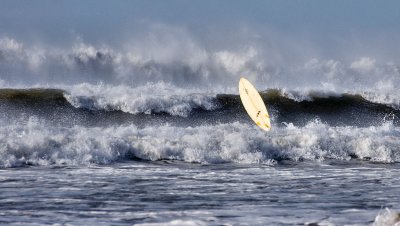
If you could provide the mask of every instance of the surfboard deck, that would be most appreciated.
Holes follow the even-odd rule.
[[[271,129],[270,118],[268,112],[264,103],[259,93],[255,87],[245,78],[241,78],[239,82],[239,92],[242,103],[245,109],[253,121],[261,128],[266,131],[268,131]]]

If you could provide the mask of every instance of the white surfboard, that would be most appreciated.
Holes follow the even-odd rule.
[[[253,121],[261,128],[266,131],[269,131],[271,127],[269,115],[265,105],[259,93],[253,85],[245,78],[241,78],[239,82],[239,91],[241,100],[244,107],[247,112]]]

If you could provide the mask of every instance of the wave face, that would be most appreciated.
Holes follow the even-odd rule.
[[[27,165],[53,165],[108,164],[121,160],[138,159],[151,161],[166,160],[175,160],[200,163],[250,163],[273,164],[286,160],[293,161],[321,161],[333,159],[347,161],[353,159],[388,163],[400,161],[399,124],[399,110],[391,105],[371,102],[360,95],[323,93],[311,92],[305,96],[280,90],[269,90],[261,93],[269,108],[273,119],[273,130],[269,133],[264,133],[253,124],[242,106],[238,95],[226,94],[187,94],[188,90],[169,88],[177,91],[175,95],[157,99],[157,94],[150,90],[167,90],[164,84],[151,84],[129,92],[123,86],[113,87],[83,85],[70,87],[69,90],[53,89],[0,89],[0,119],[2,126],[0,130],[0,167],[13,167]]]
[[[124,86],[94,86],[86,84],[71,87],[69,91],[57,89],[0,89],[0,103],[3,109],[3,114],[9,117],[18,116],[17,119],[23,115],[28,116],[38,116],[59,121],[57,118],[65,118],[67,122],[71,118],[84,122],[93,121],[92,125],[96,125],[95,121],[115,123],[134,123],[138,121],[155,120],[179,122],[186,122],[188,126],[194,122],[199,124],[206,123],[244,121],[247,117],[238,95],[225,94],[192,93],[188,90],[173,87],[163,84],[152,84],[134,89]],[[367,127],[373,125],[380,125],[388,120],[397,125],[399,121],[400,111],[397,105],[382,103],[376,103],[368,100],[359,94],[342,94],[309,92],[309,94],[300,96],[297,92],[290,93],[280,90],[269,90],[261,93],[262,97],[267,104],[276,124],[285,123],[292,123],[296,125],[304,125],[310,121],[319,120],[332,126],[349,126]],[[158,89],[158,93],[153,91]]]

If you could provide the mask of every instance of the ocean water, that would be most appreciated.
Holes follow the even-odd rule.
[[[48,225],[53,224],[94,225],[262,225],[372,225],[377,216],[387,214],[384,207],[396,208],[400,200],[398,193],[400,168],[398,164],[375,164],[356,160],[344,163],[340,161],[288,163],[283,163],[275,165],[226,163],[222,164],[197,164],[165,160],[156,162],[132,160],[108,165],[74,166],[31,166],[1,170],[1,197],[0,201],[1,223],[11,225]],[[383,219],[397,218],[395,212]],[[377,225],[386,225],[382,219]]]
[[[182,43],[183,52],[166,49],[162,52],[144,52],[137,49],[125,51],[108,47],[97,47],[80,41],[70,48],[32,47],[9,37],[1,37],[0,45],[0,224],[9,225],[282,225],[394,225],[399,222],[400,198],[400,120],[399,66],[391,61],[386,62],[364,57],[352,61],[309,58],[300,65],[284,67],[273,67],[262,60],[266,57],[255,48],[247,47],[243,51],[223,50],[206,50],[187,40]],[[257,86],[271,114],[272,130],[267,133],[256,127],[244,110],[238,95],[237,82],[244,75]]]

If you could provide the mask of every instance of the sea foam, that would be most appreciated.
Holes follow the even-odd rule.
[[[399,139],[400,129],[389,122],[377,127],[359,128],[350,126],[342,127],[331,127],[318,121],[309,123],[303,127],[297,127],[291,124],[280,126],[274,125],[270,133],[265,133],[251,124],[237,122],[217,125],[203,125],[195,127],[181,127],[169,125],[150,125],[140,129],[133,125],[102,127],[84,127],[80,126],[66,127],[54,127],[32,116],[27,122],[9,125],[5,124],[0,129],[0,167],[13,167],[27,164],[40,165],[69,165],[108,164],[121,160],[136,158],[153,161],[167,159],[208,164],[229,163],[244,163],[273,164],[277,161],[286,159],[293,161],[322,161],[332,159],[348,161],[353,158],[375,162],[389,163],[400,161]]]
[[[373,224],[373,226],[399,226],[400,224],[400,213],[397,211],[387,208],[386,209],[381,211],[375,218],[375,220]]]
[[[177,87],[163,82],[158,83],[149,83],[145,85],[134,88],[122,85],[117,86],[113,86],[101,84],[97,85],[93,85],[85,83],[69,87],[68,91],[65,95],[66,99],[75,107],[80,108],[85,108],[95,110],[120,110],[129,113],[135,114],[144,113],[148,114],[153,113],[167,113],[174,116],[178,116],[187,117],[193,109],[216,110],[219,106],[213,93],[192,93],[196,90],[189,90]]]

